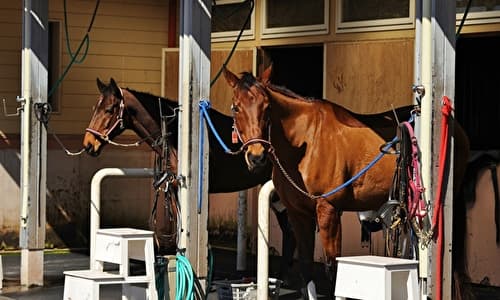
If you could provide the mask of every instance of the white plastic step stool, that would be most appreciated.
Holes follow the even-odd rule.
[[[353,256],[349,257],[337,257],[338,265],[335,290],[335,295],[337,300],[349,298],[368,300],[415,300],[419,299],[418,276],[417,271],[418,265],[418,261],[405,259],[379,256]]]
[[[90,270],[65,271],[64,300],[77,300],[81,299],[90,300],[99,300],[99,291],[101,285],[110,284],[122,284],[122,299],[141,299],[158,300],[155,282],[154,259],[153,232],[149,231],[130,228],[111,228],[109,229],[99,229],[96,234],[95,245],[95,261],[90,261]],[[129,259],[141,260],[145,262],[146,274],[136,275],[130,275],[129,268]],[[114,272],[103,271],[104,262],[119,265],[119,272]]]

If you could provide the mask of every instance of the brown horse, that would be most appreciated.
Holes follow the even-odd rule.
[[[178,117],[176,113],[179,104],[175,101],[126,88],[120,88],[112,78],[107,86],[97,78],[97,84],[100,94],[91,119],[83,140],[83,145],[89,155],[98,156],[106,144],[113,143],[114,138],[121,134],[125,129],[133,130],[140,138],[139,142],[145,142],[160,156],[164,155],[161,140],[161,114],[166,116],[169,160],[171,164],[171,173],[176,174],[177,166]],[[240,191],[267,182],[271,176],[272,165],[268,163],[256,172],[250,172],[244,160],[243,154],[236,155],[226,153],[217,140],[213,132],[209,130],[209,176],[208,181],[209,193],[220,193]],[[233,119],[213,109],[209,109],[208,113],[213,124],[223,142],[229,146],[232,142],[231,136],[232,132]],[[290,229],[287,219],[287,212],[273,210],[278,218],[280,226],[284,234],[290,235]],[[170,222],[161,227],[153,227],[157,236],[164,235],[164,232],[172,232],[176,230],[175,222]],[[283,240],[289,240],[291,245],[284,247],[284,260],[288,262],[292,259],[294,240],[287,237]],[[160,240],[160,248],[166,252],[177,245],[173,241]],[[232,145],[238,150],[242,143]],[[279,201],[273,198],[273,202]]]
[[[396,165],[396,156],[385,155],[365,173],[346,187],[334,193],[329,192],[342,185],[371,163],[380,152],[380,147],[396,136],[397,124],[393,118],[387,119],[391,114],[380,114],[362,117],[334,103],[323,100],[304,98],[284,88],[273,85],[269,82],[271,67],[264,71],[261,79],[257,79],[249,73],[243,73],[241,79],[227,69],[224,73],[226,80],[233,90],[233,99],[232,108],[234,121],[240,137],[246,148],[245,156],[249,169],[253,169],[265,162],[268,153],[273,163],[273,181],[279,195],[288,209],[289,217],[297,239],[302,277],[307,285],[309,297],[315,298],[312,269],[314,242],[314,230],[318,228],[326,258],[327,274],[331,282],[333,293],[335,280],[335,260],[341,253],[341,211],[356,211],[377,210],[387,201]],[[455,170],[463,173],[465,159],[468,152],[467,139],[458,125],[455,129],[457,146],[461,153],[455,153],[459,158]],[[400,121],[410,117],[411,106],[396,111]]]

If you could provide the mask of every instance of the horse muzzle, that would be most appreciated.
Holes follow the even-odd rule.
[[[102,143],[91,133],[86,131],[83,142],[83,146],[85,149],[86,153],[94,157],[99,155],[102,149]]]
[[[259,143],[255,143],[257,144],[248,145],[246,153],[245,151],[245,160],[247,164],[249,171],[254,172],[264,167],[265,167],[267,160],[265,146],[264,148],[262,144]]]

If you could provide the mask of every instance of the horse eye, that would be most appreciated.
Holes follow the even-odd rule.
[[[232,103],[231,108],[232,113],[237,113],[239,112],[239,108],[235,105],[233,104]]]

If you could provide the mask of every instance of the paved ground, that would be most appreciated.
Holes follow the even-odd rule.
[[[15,299],[24,300],[63,299],[64,279],[63,272],[67,270],[72,270],[87,269],[89,266],[89,259],[88,255],[80,253],[55,253],[47,252],[44,256],[44,286],[27,288],[20,286],[20,254],[14,254],[2,255],[3,268],[4,279],[3,284],[3,288],[0,292],[0,300],[11,300]],[[221,249],[217,248],[213,250],[213,261],[214,269],[213,282],[223,282],[226,280],[239,280],[243,278],[255,278],[256,274],[256,257],[249,255],[247,258],[248,270],[243,272],[236,272],[236,258],[235,251],[226,249]],[[121,299],[120,287],[116,286],[106,286],[101,289],[101,300]],[[281,286],[279,299],[301,299],[300,294],[288,287]],[[214,285],[210,291],[208,300],[218,300],[217,291]],[[272,268],[278,265],[278,261],[275,259],[270,262]]]
[[[41,287],[24,288],[20,286],[19,268],[20,264],[20,255],[2,255],[4,279],[3,288],[0,292],[0,300],[10,300],[14,299],[25,300],[63,299],[64,282],[63,271],[68,270],[87,269],[89,265],[89,258],[86,254],[76,253],[48,253],[44,255],[45,271],[44,279],[45,285]],[[256,265],[256,256],[247,256],[248,271],[242,272],[236,272],[236,258],[235,251],[226,249],[214,248],[213,252],[213,281],[234,280],[249,277],[255,277]],[[281,286],[279,300],[293,300],[302,299],[297,289],[300,285],[296,263],[291,272],[288,286]],[[500,288],[494,288],[482,286],[474,286],[474,291],[478,300],[500,300]],[[318,284],[317,288],[320,295],[328,295],[328,286],[323,274],[323,266],[318,263],[314,272],[317,276]],[[119,287],[113,286],[101,290],[101,300],[121,299]],[[274,274],[278,269],[278,260],[274,257],[270,262],[270,273]],[[217,300],[217,291],[213,287],[207,300]],[[320,299],[329,299],[325,296],[320,296]]]

